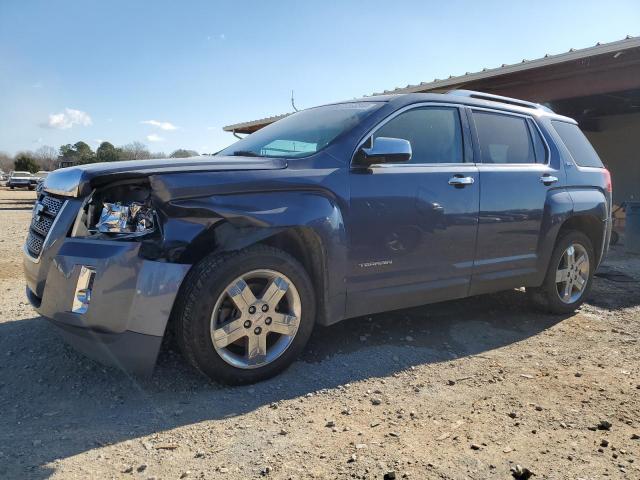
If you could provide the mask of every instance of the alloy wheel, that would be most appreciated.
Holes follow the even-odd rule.
[[[563,303],[570,304],[577,302],[584,292],[587,285],[590,273],[590,266],[588,253],[584,247],[578,243],[572,243],[564,252],[561,258],[556,271],[556,285],[558,296]]]
[[[217,300],[212,313],[210,328],[211,340],[216,351],[224,361],[235,367],[246,369],[262,367],[272,362],[282,355],[291,344],[298,330],[301,313],[301,302],[299,294],[293,282],[286,275],[273,270],[262,269],[251,271],[233,280],[224,290]]]

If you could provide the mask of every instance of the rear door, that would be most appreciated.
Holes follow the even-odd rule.
[[[368,169],[354,168],[350,173],[351,205],[347,228],[350,240],[347,294],[348,298],[347,315],[351,316],[427,303],[433,301],[464,296],[468,293],[475,249],[479,198],[478,170],[472,160],[471,138],[464,110],[456,106],[440,105],[421,105],[408,108],[396,114],[379,125],[366,141],[381,137],[401,138],[410,141],[413,154],[410,162],[404,163],[375,165]]]
[[[471,288],[472,294],[494,291],[526,284],[528,279],[535,278],[541,266],[539,261],[541,230],[546,200],[549,190],[563,186],[561,171],[549,164],[549,149],[534,119],[530,116],[476,108],[468,109],[474,131],[475,145],[479,160],[478,166],[481,186],[477,249]]]

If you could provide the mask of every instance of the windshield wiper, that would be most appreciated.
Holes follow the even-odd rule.
[[[232,155],[235,156],[258,157],[263,157],[263,155],[261,155],[253,151],[247,150],[236,150],[238,151],[234,151]]]

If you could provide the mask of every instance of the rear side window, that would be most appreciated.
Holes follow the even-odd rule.
[[[556,131],[569,151],[576,164],[585,167],[596,167],[603,168],[604,166],[595,150],[577,125],[559,121],[551,121]]]
[[[482,163],[493,164],[523,164],[536,163],[536,156],[528,124],[525,118],[496,113],[474,111],[473,116],[477,132],[480,147]]]
[[[438,163],[463,163],[462,133],[458,109],[445,107],[425,107],[412,109],[400,114],[385,124],[374,133],[373,138],[386,137],[405,139],[411,143],[412,151],[412,157],[410,163],[415,164]]]

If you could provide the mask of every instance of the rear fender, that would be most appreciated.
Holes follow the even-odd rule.
[[[601,190],[594,188],[587,188],[583,189],[560,189],[549,192],[545,206],[539,245],[539,263],[536,284],[541,284],[547,271],[548,265],[560,231],[569,220],[586,216],[595,218],[602,223],[602,236],[594,246],[599,263],[602,258],[606,243],[604,236],[607,230],[608,209],[606,197]]]
[[[599,188],[592,187],[590,188],[577,188],[569,190],[574,205],[573,212],[573,216],[591,217],[597,219],[601,226],[592,236],[593,245],[597,259],[596,264],[599,265],[608,249],[611,229],[611,215],[608,198],[610,194]]]
[[[550,191],[547,195],[543,215],[539,240],[538,251],[538,264],[536,278],[534,284],[539,285],[543,282],[559,231],[563,223],[572,215],[573,207],[573,202],[569,193],[566,189],[556,189]]]

